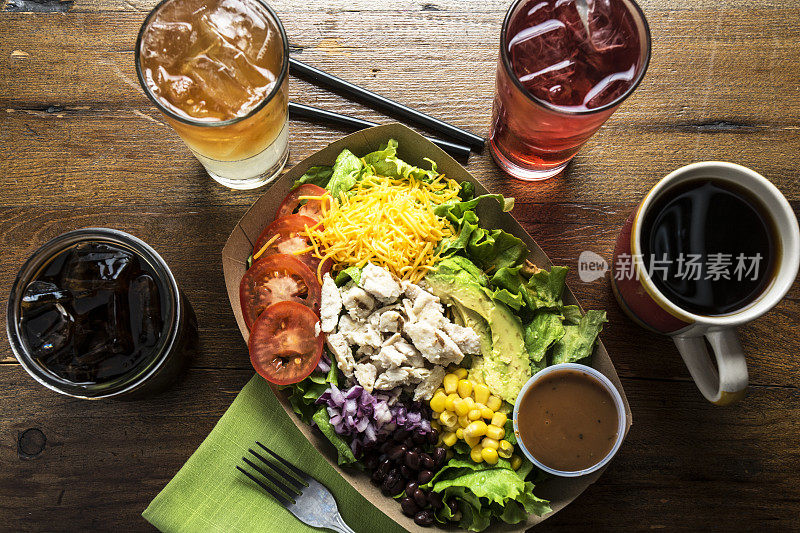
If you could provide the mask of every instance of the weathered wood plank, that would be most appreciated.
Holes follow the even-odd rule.
[[[701,159],[724,159],[743,163],[765,173],[792,198],[800,198],[790,155],[800,150],[799,124],[800,94],[790,58],[798,40],[798,30],[787,21],[797,20],[800,9],[778,8],[752,14],[727,14],[725,30],[718,28],[720,10],[657,12],[651,17],[655,42],[653,61],[644,84],[582,151],[565,175],[544,185],[521,184],[505,177],[486,154],[473,157],[469,168],[494,189],[516,195],[529,194],[547,201],[601,202],[609,196],[632,202],[660,177],[680,165]],[[0,46],[0,113],[4,113],[0,144],[8,183],[2,200],[5,205],[23,205],[30,200],[53,206],[99,200],[145,205],[159,192],[178,204],[212,199],[246,206],[258,193],[231,193],[212,183],[140,91],[133,72],[132,48],[141,13],[36,15],[3,13],[7,29]],[[385,13],[330,12],[320,19],[303,16],[286,23],[305,60],[484,135],[488,129],[497,43],[498,17],[485,13],[430,12],[397,14],[395,31],[380,33],[382,54],[374,54],[375,32],[385,27]],[[389,119],[294,79],[291,92],[296,100],[380,121]],[[293,123],[291,165],[339,136],[340,132],[302,123]],[[432,32],[441,38],[419,37]]]
[[[800,468],[795,436],[800,429],[800,393],[797,389],[754,387],[746,402],[728,410],[714,407],[694,393],[693,384],[623,379],[635,420],[625,444],[602,478],[572,505],[535,531],[572,531],[592,525],[592,530],[640,530],[666,527],[672,530],[740,530],[742,525],[758,523],[771,530],[791,530],[796,524],[796,509],[800,488],[788,474]],[[45,523],[50,531],[106,530],[151,531],[139,515],[150,500],[163,487],[204,438],[251,374],[246,371],[216,371],[192,370],[178,386],[150,400],[135,402],[88,402],[65,399],[38,387],[19,387],[21,369],[0,365],[0,399],[5,415],[0,420],[0,461],[4,466],[0,479],[0,490],[4,494],[0,517],[16,531],[40,531]],[[31,433],[23,443],[30,458],[20,454],[19,439],[22,433],[33,428],[40,430],[47,440],[40,453]]]

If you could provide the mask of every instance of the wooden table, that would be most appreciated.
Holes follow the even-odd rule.
[[[42,531],[153,530],[139,515],[204,438],[253,372],[224,291],[220,251],[233,225],[261,192],[231,192],[211,180],[141,91],[134,73],[133,46],[139,26],[155,0],[6,0],[0,15],[0,232],[4,251],[0,266],[0,284],[4,300],[19,266],[38,245],[65,231],[86,226],[116,227],[145,239],[164,256],[198,313],[202,351],[178,385],[151,400],[135,402],[71,400],[41,388],[16,364],[4,336],[0,354],[0,529]],[[740,331],[749,362],[751,386],[746,400],[725,409],[710,405],[699,395],[670,340],[644,332],[619,312],[606,279],[582,284],[574,271],[580,251],[593,250],[609,260],[617,231],[647,189],[672,169],[699,160],[726,160],[744,164],[767,176],[800,209],[797,155],[800,150],[800,7],[790,0],[645,0],[642,4],[653,31],[653,54],[647,77],[635,93],[581,151],[563,176],[535,186],[515,181],[500,173],[487,153],[472,156],[468,168],[492,190],[517,198],[514,214],[557,264],[572,266],[568,282],[586,308],[608,309],[610,322],[602,335],[630,400],[635,421],[624,447],[599,482],[538,530],[680,529],[696,530],[800,529],[800,338],[795,327],[800,317],[798,285],[776,309]],[[295,57],[484,135],[488,132],[500,24],[509,0],[309,0],[304,2],[272,1],[285,24]],[[385,122],[387,118],[292,78],[290,93],[296,101]],[[292,121],[290,166],[343,134],[325,127]]]

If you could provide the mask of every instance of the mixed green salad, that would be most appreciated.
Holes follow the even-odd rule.
[[[365,470],[386,495],[399,501],[403,511],[421,525],[454,523],[470,531],[484,531],[494,520],[514,524],[525,521],[529,514],[544,515],[550,511],[549,503],[533,494],[545,475],[518,452],[510,413],[523,385],[533,374],[549,365],[566,362],[589,362],[606,316],[604,311],[586,311],[562,302],[567,268],[540,269],[528,261],[529,251],[522,240],[502,230],[482,227],[476,209],[481,202],[495,202],[504,212],[513,208],[513,200],[497,195],[476,196],[471,182],[456,183],[439,173],[433,161],[430,170],[412,166],[397,156],[397,141],[391,140],[379,150],[360,157],[344,149],[331,167],[312,167],[294,185],[296,203],[287,216],[316,214],[315,225],[279,237],[278,243],[299,239],[305,244],[289,252],[316,260],[316,287],[306,277],[292,297],[318,314],[325,346],[315,358],[309,341],[310,373],[294,372],[281,382],[264,366],[262,350],[255,356],[251,333],[251,359],[264,377],[282,385],[294,411],[306,423],[316,427],[336,448],[339,464]],[[408,247],[412,258],[424,252],[425,259],[407,267],[398,264],[389,244],[375,243],[374,257],[362,260],[342,260],[343,254],[363,253],[361,244],[347,248],[347,240],[326,246],[326,236],[346,234],[347,228],[330,228],[341,220],[351,222],[365,208],[375,217],[396,216],[412,222]],[[412,221],[434,216],[438,229],[427,234]],[[414,198],[420,215],[397,208],[407,198]],[[273,366],[283,361],[271,353]],[[274,243],[267,234],[260,242]],[[357,203],[372,194],[365,206]]]

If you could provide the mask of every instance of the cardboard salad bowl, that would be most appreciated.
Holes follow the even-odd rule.
[[[239,284],[246,270],[246,261],[260,232],[273,220],[276,210],[294,182],[312,166],[331,165],[342,149],[347,148],[359,157],[376,150],[391,137],[399,141],[398,156],[410,164],[430,169],[424,158],[429,158],[437,163],[439,171],[456,180],[473,182],[477,195],[488,193],[485,187],[455,160],[416,132],[400,124],[395,123],[366,129],[344,137],[300,162],[270,185],[266,192],[246,213],[233,230],[222,252],[225,281],[232,309],[244,339],[248,339],[249,334],[241,312],[239,300]],[[273,386],[273,390],[288,415],[313,445],[348,482],[378,508],[409,531],[435,531],[434,527],[422,528],[403,514],[397,502],[385,496],[369,480],[369,476],[356,469],[338,467],[335,450],[325,437],[314,431],[295,415],[284,393]],[[491,531],[523,531],[548,518],[569,504],[602,474],[604,468],[594,473],[576,478],[550,478],[537,484],[535,495],[550,500],[553,511],[542,517],[530,516],[526,522],[513,525],[493,523]],[[477,208],[481,226],[488,228],[500,228],[523,240],[531,252],[529,258],[537,266],[549,269],[552,265],[545,253],[509,213],[503,213],[496,202],[484,201]],[[609,378],[621,393],[627,416],[626,435],[631,423],[630,408],[612,362],[603,344],[599,342],[593,353],[592,366]],[[562,298],[566,304],[578,304],[568,286]]]

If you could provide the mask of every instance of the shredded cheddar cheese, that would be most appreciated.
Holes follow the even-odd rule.
[[[323,211],[320,223],[313,228],[306,228],[314,255],[321,260],[320,265],[330,258],[338,265],[363,267],[368,262],[382,266],[400,278],[417,283],[431,270],[439,259],[435,250],[441,239],[454,235],[454,230],[448,221],[433,214],[434,207],[457,197],[460,187],[457,182],[441,176],[429,183],[410,178],[402,179],[379,176],[370,176],[361,181],[349,194],[343,194],[329,203],[322,201]]]

